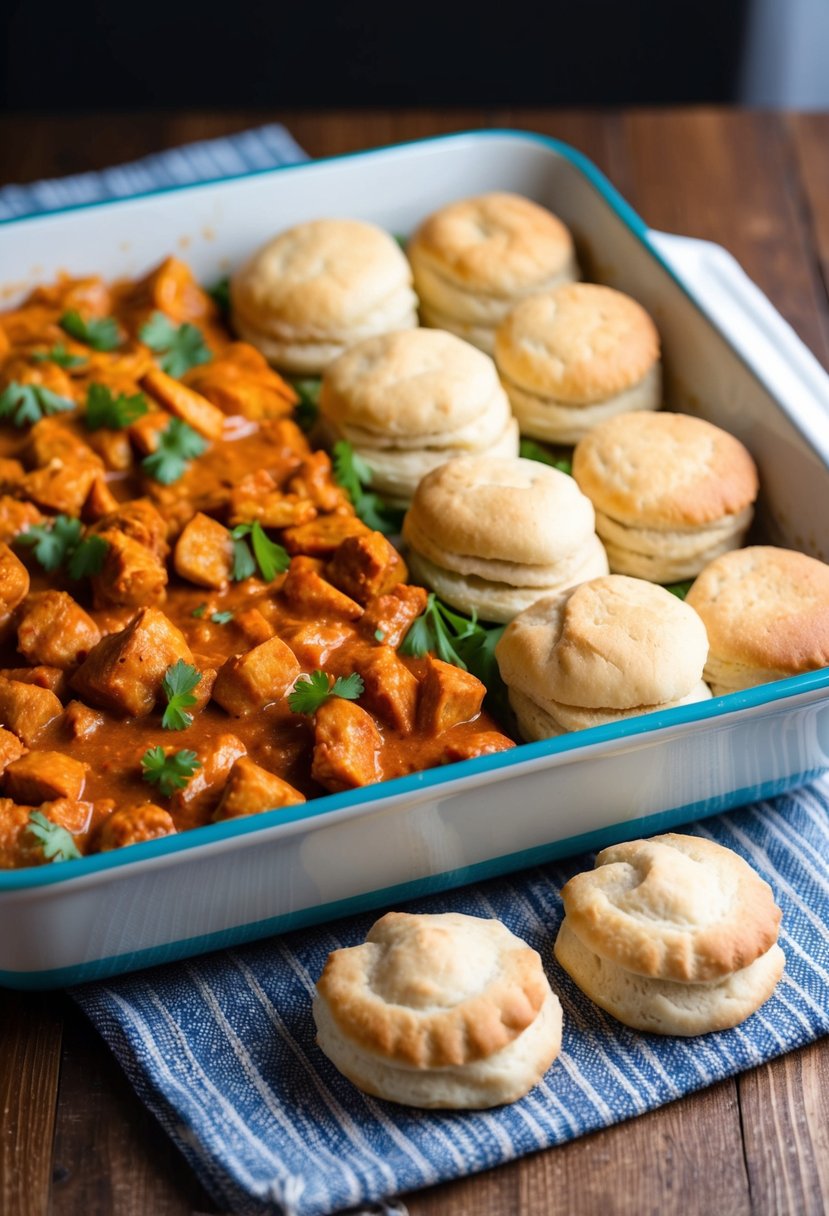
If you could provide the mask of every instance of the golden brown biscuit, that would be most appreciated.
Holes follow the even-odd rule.
[[[424,324],[451,331],[491,354],[495,330],[512,305],[531,294],[549,289],[579,276],[571,235],[565,226],[546,209],[521,196],[497,192],[454,202],[428,217],[413,235],[407,250],[412,266]]]
[[[545,976],[539,955],[499,922],[453,913],[428,916],[390,912],[374,924],[364,945],[333,951],[318,982],[314,1010],[319,1045],[339,1070],[363,1090],[395,1102],[428,1107],[481,1108],[516,1100],[535,1086],[561,1049],[561,1010]]]
[[[575,443],[606,418],[633,410],[655,410],[660,405],[661,389],[658,333],[649,315],[637,302],[619,291],[594,284],[572,283],[521,302],[508,314],[496,333],[495,360],[523,434],[558,443]]]
[[[572,474],[597,511],[597,530],[607,548],[612,571],[665,583],[693,577],[713,558],[740,545],[750,525],[758,489],[757,469],[748,451],[735,437],[706,421],[683,414],[636,412],[613,417],[595,428],[575,447]]]
[[[710,649],[705,673],[716,696],[829,665],[829,565],[795,551],[769,546],[754,546],[724,554],[710,563],[695,580],[686,601],[699,613],[709,634]]]
[[[370,335],[417,325],[410,267],[394,239],[376,226],[355,220],[322,219],[299,224],[281,233],[251,256],[231,278],[231,312],[233,324],[240,336],[257,346],[270,361],[289,372],[317,374],[344,349]]]

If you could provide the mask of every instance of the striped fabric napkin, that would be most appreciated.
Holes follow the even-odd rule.
[[[554,962],[551,946],[562,915],[559,889],[573,873],[593,865],[590,855],[409,904],[408,911],[456,911],[499,918],[540,952],[565,1009],[564,1051],[535,1091],[514,1105],[487,1112],[429,1113],[400,1108],[364,1096],[337,1073],[315,1045],[310,1006],[312,989],[330,949],[360,943],[375,916],[363,916],[72,992],[110,1046],[137,1091],[223,1209],[242,1215],[319,1216],[487,1168],[644,1112],[829,1033],[829,779],[824,777],[809,788],[692,826],[688,830],[736,850],[771,884],[783,912],[781,940],[788,964],[772,1000],[738,1029],[687,1041],[630,1032],[587,1001]],[[0,219],[287,163],[305,156],[283,128],[273,126],[168,152],[98,174],[0,190]]]

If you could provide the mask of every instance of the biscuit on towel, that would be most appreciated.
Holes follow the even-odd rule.
[[[334,362],[325,372],[320,397],[320,414],[328,440],[346,439],[373,470],[372,487],[389,500],[408,504],[421,477],[449,459],[465,453],[517,456],[519,441],[517,427],[491,358],[452,334],[429,329],[412,329],[373,337],[354,346]]]
[[[522,434],[555,443],[572,444],[583,438],[593,427],[613,416],[635,410],[657,410],[661,401],[660,336],[647,312],[634,300],[615,289],[594,284],[572,283],[521,302],[510,312],[496,332],[495,360]]]
[[[317,375],[346,348],[373,334],[415,326],[417,321],[410,266],[395,240],[380,228],[358,220],[320,219],[297,225],[281,233],[257,251],[231,277],[231,318],[238,335],[258,348],[270,362],[288,372]]]
[[[610,575],[586,581],[562,594],[543,597],[510,622],[495,650],[498,666],[523,729],[534,739],[704,699],[711,695],[701,681],[708,647],[704,625],[694,610],[660,586],[626,576]]]
[[[777,943],[781,914],[769,885],[735,852],[705,838],[671,833],[611,846],[598,853],[593,870],[574,875],[560,892],[566,914],[555,945],[555,956],[586,995],[625,1024],[655,1033],[689,1035],[729,1028],[744,1020],[770,997],[782,973],[785,959]]]
[[[596,508],[597,530],[607,549],[611,570],[665,584],[694,577],[710,560],[740,546],[751,523],[758,490],[758,472],[750,454],[738,439],[708,422],[685,414],[637,412],[616,416],[600,424],[578,443],[573,456],[573,476]]]
[[[407,245],[424,324],[454,333],[491,354],[495,329],[513,305],[527,296],[579,278],[572,238],[565,225],[546,209],[528,199],[511,193],[496,192],[456,201],[431,214],[416,231]]]
[[[313,1006],[319,1046],[341,1073],[366,1093],[402,1104],[435,1108],[485,1108],[517,1100],[536,1085],[561,1050],[562,1010],[546,979],[539,955],[498,921],[458,914],[418,915],[390,912],[374,924],[363,945],[332,951],[319,980]]]
[[[829,666],[829,565],[793,550],[767,546],[753,546],[723,554],[708,565],[698,576],[686,598],[705,622],[711,645],[705,673],[716,696]]]
[[[403,524],[403,535],[408,545],[411,569],[452,605],[465,612],[477,611],[482,619],[504,622],[540,597],[607,571],[606,556],[595,535],[593,508],[570,477],[551,467],[531,460],[482,456],[455,458],[421,480]]]

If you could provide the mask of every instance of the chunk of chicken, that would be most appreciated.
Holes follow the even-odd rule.
[[[220,797],[229,774],[237,760],[246,754],[246,746],[236,735],[228,733],[211,739],[208,745],[198,751],[201,764],[184,788],[177,791],[170,800],[171,811],[183,825],[193,826],[207,821],[210,813]]]
[[[428,655],[425,661],[426,667],[421,686],[418,717],[418,723],[422,730],[437,734],[459,723],[469,721],[478,715],[487,689],[474,675]]]
[[[248,815],[305,802],[305,797],[291,785],[274,774],[256,764],[245,755],[236,761],[230,773],[220,801],[213,818],[217,821]]]
[[[313,504],[295,495],[281,492],[274,477],[264,469],[259,469],[243,478],[231,491],[229,501],[229,522],[233,525],[258,521],[265,527],[280,528],[303,524],[315,518],[317,513]]]
[[[220,669],[213,690],[213,699],[229,713],[235,716],[244,716],[261,709],[283,697],[299,674],[300,666],[290,648],[279,637],[273,637],[243,654],[229,658]]]
[[[0,870],[11,869],[26,865],[34,865],[43,860],[41,851],[34,838],[29,838],[26,829],[29,822],[29,816],[32,808],[18,805],[8,798],[0,798]]]
[[[312,778],[330,792],[337,792],[377,782],[381,777],[379,756],[382,740],[376,724],[371,716],[356,703],[333,696],[316,711],[314,726],[315,736],[312,766]]]
[[[364,605],[371,599],[387,592],[397,585],[404,583],[408,575],[405,564],[397,551],[380,532],[371,532],[366,535],[349,537],[343,540],[336,550],[326,569],[326,575],[332,583],[352,598]]]
[[[293,557],[289,569],[281,588],[280,593],[288,603],[300,610],[320,616],[337,616],[356,621],[362,614],[362,607],[323,578],[319,571],[319,563],[308,557]]]
[[[280,625],[280,636],[291,647],[303,668],[318,669],[324,667],[332,653],[342,645],[351,634],[350,628],[343,623],[318,620],[311,620]]]
[[[515,743],[505,735],[495,731],[481,731],[464,736],[460,739],[447,741],[443,754],[447,762],[455,762],[501,752],[515,747]]]
[[[37,750],[24,755],[7,766],[3,775],[3,786],[5,793],[16,801],[34,804],[61,798],[80,800],[86,780],[86,765],[60,752]]]
[[[0,496],[0,543],[8,543],[30,528],[43,522],[44,516],[34,503],[21,501],[9,496]]]
[[[149,607],[140,611],[126,629],[103,638],[93,649],[72,679],[72,686],[88,702],[123,716],[142,716],[151,712],[161,691],[161,685],[168,668],[180,659],[192,665],[193,656],[181,631],[157,608]]]
[[[123,532],[114,529],[99,533],[108,545],[101,572],[91,578],[95,607],[120,606],[136,607],[163,602],[166,597],[166,588],[168,577],[166,566],[152,551]]]
[[[27,748],[15,734],[4,728],[0,728],[0,774],[12,763],[17,760],[27,752]]]
[[[218,407],[227,415],[236,415],[255,420],[280,417],[290,414],[298,398],[292,387],[269,366],[261,353],[247,343],[235,342],[230,344],[210,362],[193,368],[184,377],[185,383],[196,390]]]
[[[13,630],[12,618],[15,611],[28,593],[30,582],[29,574],[25,566],[6,544],[0,544],[0,640],[5,640]]]
[[[97,521],[95,525],[88,530],[92,533],[101,534],[111,531],[118,531],[131,538],[153,553],[163,562],[169,552],[167,537],[168,531],[165,519],[149,499],[140,498],[120,505],[110,513]]]
[[[212,441],[220,439],[223,431],[225,417],[221,410],[200,394],[167,374],[159,368],[154,366],[147,372],[142,381],[142,388],[152,396],[169,413],[181,419],[200,434]]]
[[[44,801],[37,809],[54,823],[70,832],[73,836],[77,837],[85,833],[88,829],[93,809],[92,803],[75,798],[62,796],[51,800]]]
[[[349,507],[350,501],[346,493],[334,480],[331,459],[325,451],[317,451],[306,457],[299,469],[288,482],[288,490],[308,500],[321,511],[330,512]]]
[[[7,679],[35,685],[49,690],[55,694],[59,699],[63,700],[68,692],[68,684],[67,673],[63,669],[50,666],[38,665],[32,667],[10,668],[3,669],[3,673]]]
[[[388,593],[370,600],[360,621],[360,632],[365,636],[384,643],[395,649],[401,644],[413,622],[425,610],[428,596],[424,588],[401,584]]]
[[[234,624],[241,632],[244,639],[251,647],[261,644],[273,636],[275,631],[273,626],[257,608],[250,608],[236,613],[234,617]]]
[[[31,664],[63,669],[70,669],[82,662],[101,638],[100,630],[94,621],[68,593],[50,590],[32,594],[27,599],[19,615],[18,634],[18,649]]]
[[[320,517],[308,523],[285,529],[281,541],[291,555],[306,555],[321,558],[329,558],[346,537],[369,534],[370,530],[356,515],[343,513]]]
[[[199,511],[187,524],[181,533],[174,549],[174,565],[177,573],[183,578],[199,586],[217,590],[227,588],[233,568],[233,542],[227,527]]]
[[[82,510],[82,517],[85,522],[94,523],[115,510],[118,505],[118,501],[110,489],[103,474],[99,474],[93,481]]]
[[[151,802],[132,807],[127,807],[116,810],[105,820],[96,834],[95,847],[98,852],[108,851],[174,834],[176,830],[173,819],[169,812]]]
[[[63,708],[60,700],[54,693],[45,688],[0,676],[0,720],[28,746],[32,746],[46,725],[61,713]]]
[[[359,670],[364,682],[364,693],[361,699],[363,705],[378,716],[384,722],[405,735],[410,734],[415,724],[419,685],[416,677],[389,646],[379,646],[365,661],[360,661]]]
[[[62,728],[67,735],[73,739],[87,738],[96,732],[104,723],[103,715],[74,699],[68,704],[63,712],[62,721]]]
[[[46,510],[79,517],[94,482],[100,471],[100,462],[54,458],[46,465],[27,472],[21,484],[21,492],[38,506]]]
[[[83,464],[93,464],[100,470],[104,469],[103,462],[90,446],[72,427],[70,423],[57,417],[44,417],[32,426],[27,444],[24,450],[24,458],[31,467],[43,466],[56,459],[66,462],[79,462]]]

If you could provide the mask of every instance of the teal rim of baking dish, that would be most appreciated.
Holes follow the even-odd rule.
[[[0,894],[78,880],[110,870],[222,842],[271,828],[298,825],[331,813],[367,809],[387,799],[439,789],[452,783],[529,766],[555,755],[595,747],[601,751],[628,739],[715,719],[739,711],[762,707],[799,695],[829,690],[829,667],[706,701],[627,719],[534,743],[525,743],[502,753],[459,762],[343,793],[323,795],[292,809],[261,812],[245,819],[193,828],[179,834],[72,861],[0,872]],[[119,199],[107,199],[68,206],[50,212],[0,220],[0,231],[11,225],[39,224],[61,216],[106,207],[116,209],[140,200],[231,185],[276,174],[310,172],[327,165],[448,143],[503,138],[518,139],[548,147],[576,165],[652,257],[721,336],[704,307],[651,242],[647,225],[587,155],[552,137],[529,131],[490,128],[446,135],[252,171],[233,177],[165,187]],[[762,376],[729,344],[730,349],[762,384]],[[803,433],[796,418],[788,418],[811,446],[811,436]]]
[[[308,822],[330,814],[340,819],[347,810],[355,814],[377,808],[380,803],[413,794],[427,794],[475,778],[500,775],[508,778],[512,770],[543,767],[543,762],[553,756],[593,749],[601,753],[627,741],[643,743],[647,737],[722,718],[737,712],[771,706],[797,696],[829,690],[829,668],[822,669],[703,701],[531,743],[520,744],[506,751],[455,763],[341,793],[323,795],[297,806],[257,813],[245,818],[188,829],[182,833],[75,860],[0,872],[0,893],[37,889],[57,883],[65,883],[193,849],[200,849],[270,829],[290,827],[300,831]],[[624,826],[645,823],[645,818],[631,817]],[[716,798],[697,805],[706,806]],[[819,772],[820,764],[809,771]],[[829,767],[829,749],[825,761]]]

